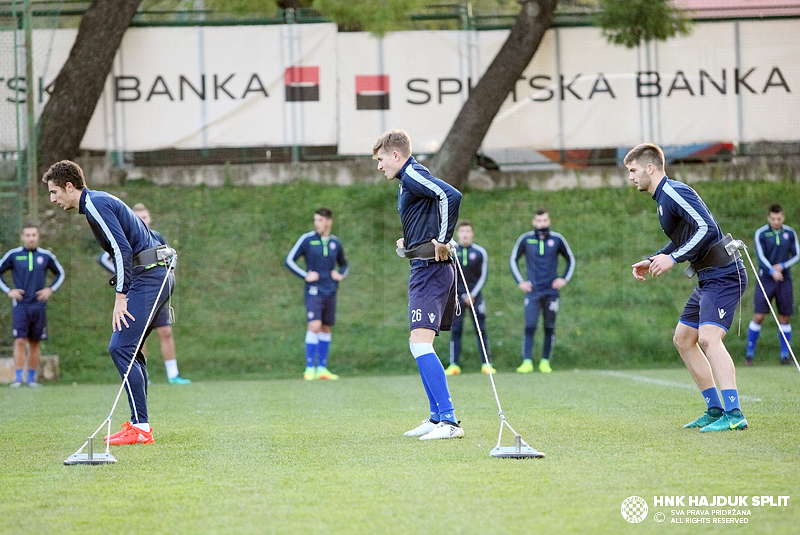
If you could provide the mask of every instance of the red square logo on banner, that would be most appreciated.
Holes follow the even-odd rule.
[[[357,75],[355,80],[356,92],[356,110],[386,110],[390,109],[389,93],[390,93],[390,79],[388,75]]]
[[[319,91],[320,87],[319,78],[319,67],[315,66],[294,66],[285,69],[284,77],[286,101],[319,101]]]

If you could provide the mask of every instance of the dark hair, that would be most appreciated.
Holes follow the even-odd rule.
[[[623,162],[627,167],[632,161],[636,161],[644,167],[649,164],[652,164],[658,168],[663,170],[665,167],[665,160],[663,152],[661,148],[651,143],[643,143],[630,150],[625,157]]]
[[[28,228],[34,228],[38,230],[38,225],[37,225],[30,221],[26,221],[23,225],[22,229],[23,231]]]
[[[315,214],[323,217],[329,219],[333,219],[333,215],[331,210],[323,207],[316,210]]]
[[[51,180],[57,187],[65,188],[67,183],[72,183],[76,189],[81,190],[86,186],[82,169],[74,162],[67,160],[63,160],[56,163],[52,164],[43,177],[43,182],[47,183]]]
[[[462,227],[468,226],[474,230],[474,227],[470,220],[462,220],[456,225],[456,230],[460,229]]]
[[[538,216],[544,215],[549,213],[547,209],[543,208],[540,208],[536,210],[535,215]]]
[[[769,213],[774,213],[776,214],[783,213],[783,209],[781,205],[779,204],[772,204],[769,209]]]

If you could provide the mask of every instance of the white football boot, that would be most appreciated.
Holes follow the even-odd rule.
[[[432,430],[420,437],[420,440],[446,439],[457,438],[461,438],[465,436],[465,433],[462,427],[447,421],[442,421]]]
[[[429,419],[425,419],[427,420],[423,420],[421,424],[415,428],[404,433],[405,436],[421,436],[426,434],[432,431],[438,424],[433,422]]]

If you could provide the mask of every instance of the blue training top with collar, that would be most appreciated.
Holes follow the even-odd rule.
[[[337,293],[339,283],[331,278],[331,272],[339,265],[339,273],[346,277],[349,271],[349,267],[339,238],[332,234],[325,239],[315,231],[310,231],[299,238],[285,259],[285,264],[294,274],[304,280],[310,270],[319,273],[319,279],[314,282],[306,282],[305,289],[306,294],[317,295],[324,297],[332,297]],[[301,257],[305,257],[306,265],[305,270],[298,265],[297,260]]]
[[[760,275],[772,274],[774,265],[781,264],[784,268],[782,272],[785,280],[790,280],[790,268],[800,261],[800,248],[797,235],[793,228],[785,225],[776,230],[768,224],[759,228],[755,234],[755,245],[760,266]]]
[[[552,288],[552,283],[558,276],[558,269],[559,255],[567,261],[562,278],[569,282],[574,272],[576,262],[573,254],[565,238],[559,233],[546,229],[540,229],[523,233],[517,240],[512,250],[510,258],[510,268],[513,276],[517,283],[526,280],[519,271],[518,262],[521,257],[525,255],[527,271],[527,280],[531,282],[534,292],[542,292],[553,295],[558,295],[558,291]]]
[[[481,293],[486,281],[488,272],[488,255],[485,249],[474,243],[467,248],[457,244],[456,251],[456,261],[460,263],[470,294],[473,300],[477,300]],[[457,291],[459,296],[465,296],[467,291],[459,274],[456,279],[457,285]]]
[[[702,260],[712,246],[724,237],[720,227],[708,208],[696,192],[689,186],[681,182],[672,180],[665,176],[652,196],[657,203],[659,219],[662,229],[670,239],[669,243],[650,257],[660,254],[669,255],[676,264],[685,261],[692,263]],[[743,262],[739,260],[726,266],[711,267],[698,271],[698,279],[702,281],[720,275],[743,269]]]
[[[109,253],[114,261],[116,280],[115,292],[120,293],[128,293],[133,273],[133,257],[145,250],[157,247],[161,245],[137,214],[120,199],[108,193],[83,188],[79,204],[79,212],[85,215],[96,240],[103,250]]]
[[[411,155],[397,175],[400,181],[398,193],[398,209],[402,223],[405,248],[410,249],[434,239],[440,243],[447,243],[451,240],[457,221],[462,194],[450,185],[434,176]]]
[[[8,286],[2,278],[2,274],[11,269],[14,288],[23,290],[24,294],[21,301],[15,300],[13,306],[20,306],[30,308],[46,307],[46,301],[39,301],[36,297],[36,292],[45,288],[48,269],[52,272],[55,276],[49,288],[54,292],[58,290],[64,281],[66,273],[54,254],[48,250],[37,247],[36,249],[30,250],[22,246],[9,250],[0,260],[0,290],[7,294],[12,288]]]

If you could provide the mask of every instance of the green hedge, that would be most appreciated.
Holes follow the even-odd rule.
[[[386,184],[333,187],[307,183],[266,187],[159,187],[147,182],[134,181],[110,190],[131,205],[141,201],[149,206],[155,225],[179,252],[177,289],[172,302],[176,315],[175,333],[181,373],[193,379],[300,376],[304,363],[305,316],[302,301],[302,282],[285,268],[282,261],[300,234],[312,229],[313,212],[322,205],[333,209],[335,234],[342,239],[351,267],[350,276],[341,284],[330,361],[331,369],[343,375],[413,373],[416,369],[407,347],[406,292],[408,265],[394,254],[394,242],[401,235],[396,206],[396,185]],[[554,368],[622,368],[682,365],[670,337],[684,303],[694,285],[677,268],[660,279],[639,283],[631,277],[630,266],[668,241],[658,224],[655,202],[647,195],[629,188],[540,192],[520,189],[486,192],[465,190],[460,214],[474,223],[477,241],[490,255],[489,277],[484,294],[489,310],[488,328],[495,365],[500,371],[511,371],[519,364],[522,327],[522,295],[509,273],[508,258],[517,236],[531,228],[532,213],[541,206],[549,209],[555,230],[566,236],[578,262],[573,280],[562,292],[553,360]],[[42,246],[55,252],[67,271],[67,281],[49,305],[49,340],[43,351],[60,355],[64,381],[113,381],[119,379],[107,354],[113,293],[106,281],[109,275],[95,262],[100,252],[83,216],[50,208],[42,198]],[[788,225],[797,224],[800,212],[787,201],[796,197],[796,185],[789,183],[706,182],[695,186],[725,230],[751,244],[754,230],[765,223],[767,205],[784,201]],[[737,361],[743,354],[753,295],[752,283],[742,304],[742,336],[738,336],[738,315],[725,342]],[[477,371],[479,364],[471,326],[466,328],[462,361],[465,371]],[[760,347],[763,358],[778,352],[777,333],[768,320]],[[155,336],[148,343],[155,379],[161,380],[163,370]],[[8,306],[1,315],[4,345],[9,345]],[[435,345],[441,358],[447,359],[447,333]],[[541,349],[541,329],[537,332],[536,355]]]

